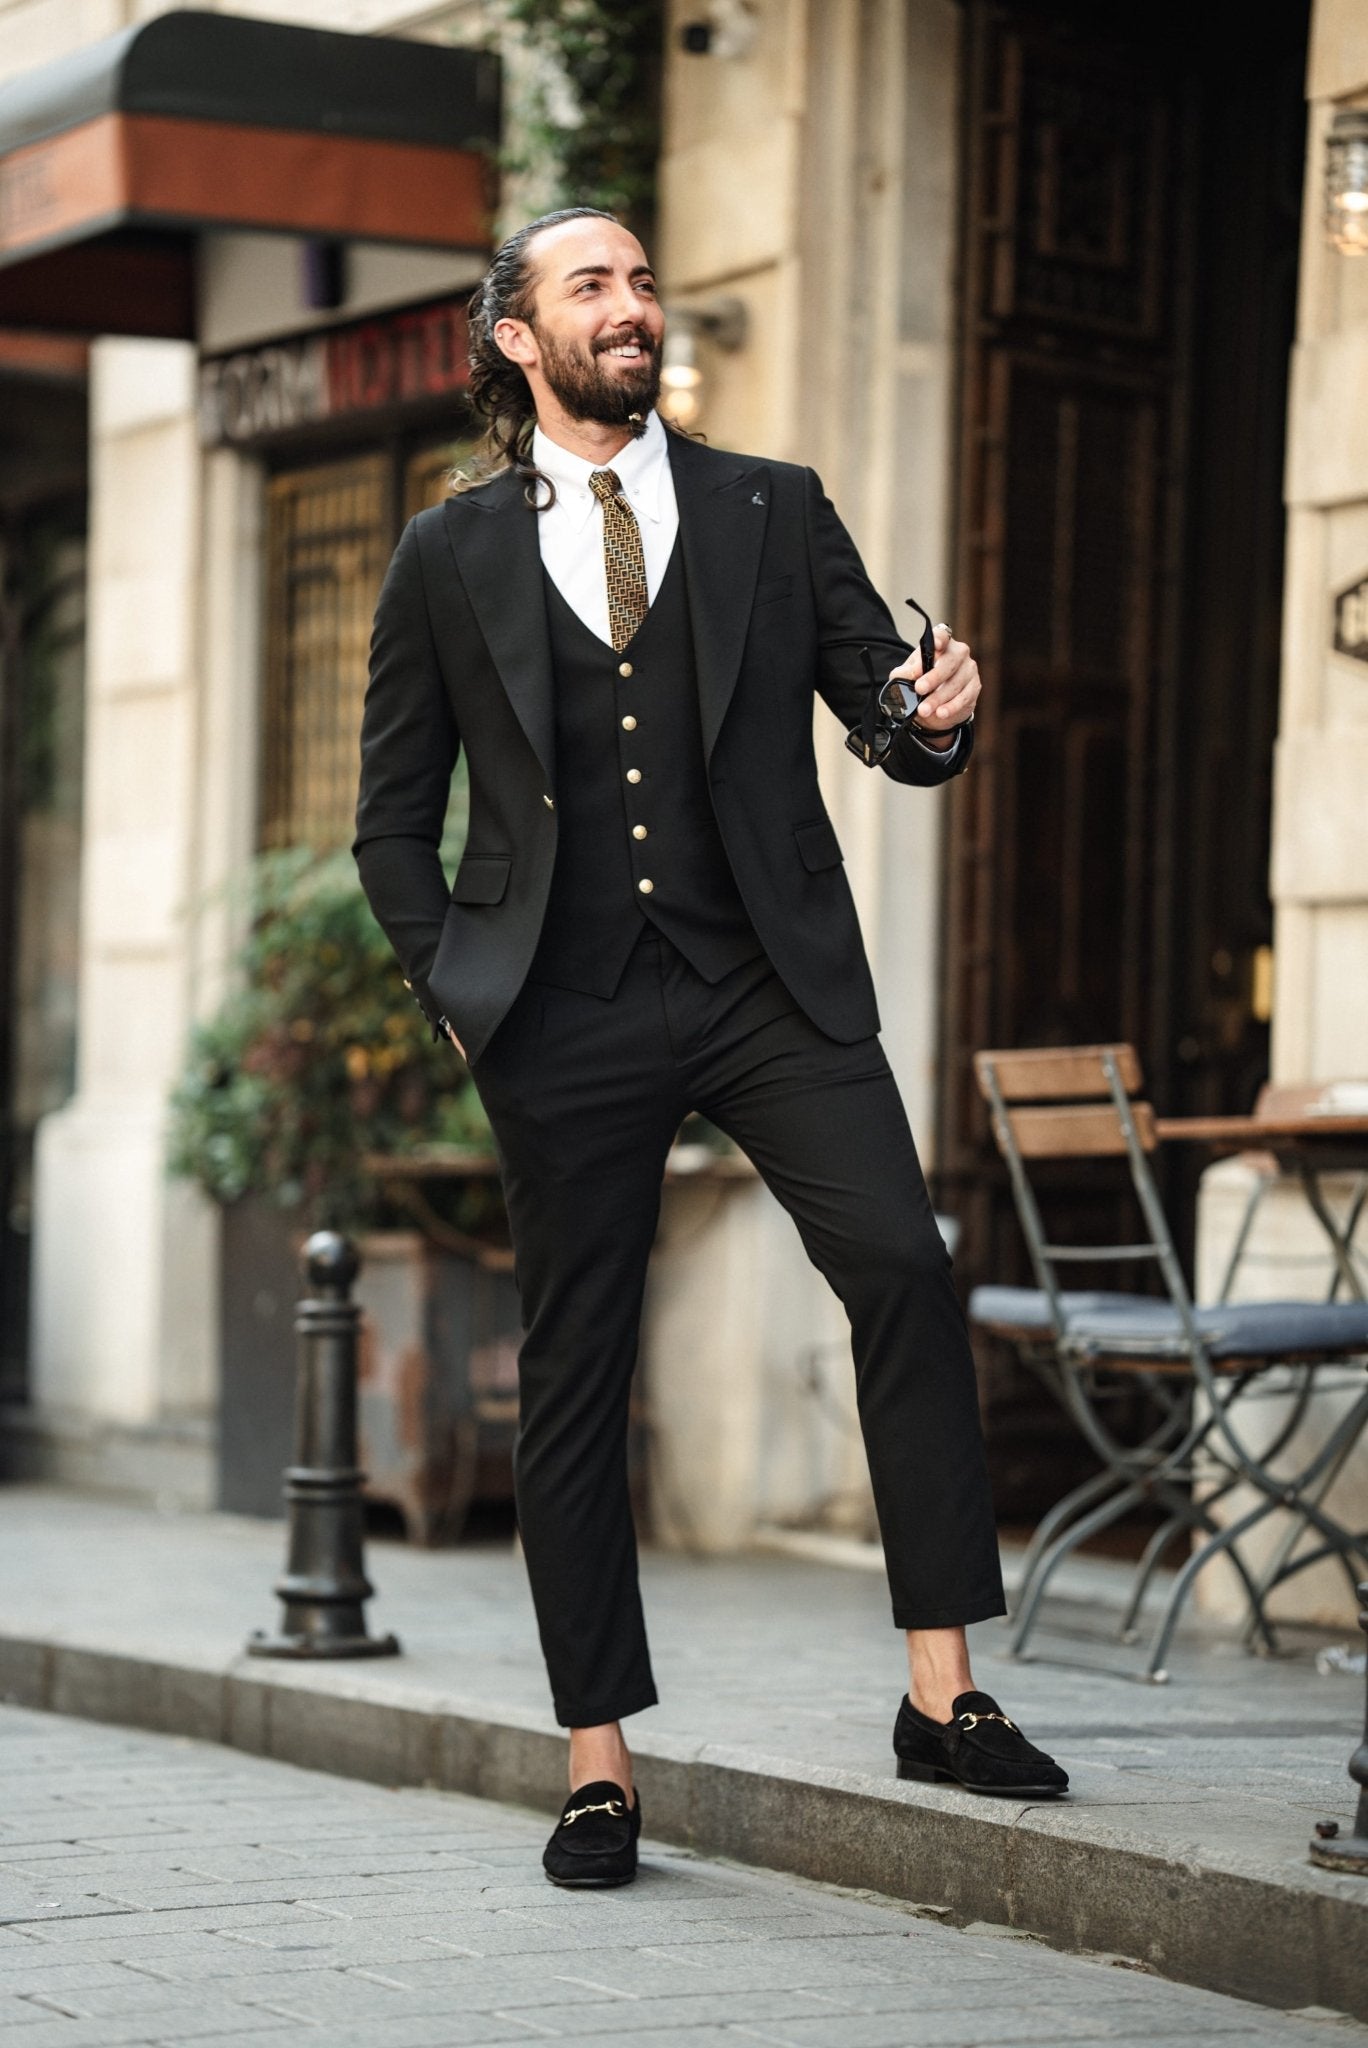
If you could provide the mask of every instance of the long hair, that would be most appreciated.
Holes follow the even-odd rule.
[[[531,391],[522,369],[502,353],[493,333],[498,322],[508,317],[533,323],[534,283],[529,245],[540,232],[578,217],[617,220],[614,215],[596,207],[576,206],[550,211],[520,228],[501,244],[468,304],[471,405],[485,422],[480,452],[482,476],[458,478],[465,486],[510,467],[525,479],[528,502],[537,503],[538,484],[553,488],[533,463],[531,449],[536,417]]]

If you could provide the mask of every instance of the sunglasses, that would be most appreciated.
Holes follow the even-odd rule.
[[[901,680],[890,680],[881,685],[877,678],[868,645],[859,650],[870,686],[861,723],[847,734],[846,745],[867,767],[877,765],[887,753],[900,727],[917,714],[920,701],[912,684]],[[918,644],[923,676],[928,673],[936,658],[933,632],[929,615],[911,598],[904,601],[923,622]]]

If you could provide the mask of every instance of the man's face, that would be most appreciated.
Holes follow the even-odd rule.
[[[645,416],[656,403],[660,385],[660,360],[664,323],[653,273],[637,239],[615,223],[591,218],[566,222],[537,236],[529,251],[535,276],[532,317],[524,329],[535,351],[535,363],[555,399],[570,418],[613,426],[627,426],[633,413]]]

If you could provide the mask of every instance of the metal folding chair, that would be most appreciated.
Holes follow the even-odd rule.
[[[1368,1421],[1368,1386],[1359,1370],[1346,1382],[1358,1396],[1286,1470],[1277,1465],[1307,1423],[1312,1392],[1325,1386],[1325,1369],[1368,1360],[1368,1304],[1286,1301],[1193,1305],[1149,1164],[1156,1142],[1153,1110],[1136,1096],[1141,1084],[1140,1060],[1127,1045],[980,1052],[974,1066],[1008,1170],[1037,1288],[980,1287],[970,1299],[973,1320],[1016,1343],[1042,1369],[1102,1465],[1102,1471],[1064,1497],[1044,1518],[1027,1554],[1013,1622],[1012,1652],[1023,1653],[1053,1574],[1079,1546],[1144,1504],[1157,1505],[1164,1515],[1139,1562],[1119,1634],[1133,1641],[1142,1601],[1166,1552],[1183,1536],[1190,1548],[1164,1606],[1140,1675],[1162,1683],[1172,1635],[1196,1576],[1218,1555],[1230,1559],[1249,1600],[1250,1634],[1275,1649],[1266,1603],[1277,1585],[1326,1556],[1338,1560],[1353,1587],[1368,1565],[1368,1535],[1347,1528],[1325,1510],[1324,1494]],[[1125,1159],[1147,1235],[1127,1244],[1061,1244],[1046,1232],[1026,1163],[1078,1157]],[[1066,1291],[1059,1269],[1132,1260],[1151,1262],[1164,1286],[1163,1295]],[[1240,1552],[1240,1541],[1271,1515],[1290,1515],[1291,1535],[1274,1552],[1274,1566],[1256,1575]],[[1287,1403],[1266,1443],[1248,1429],[1264,1395]],[[1223,1526],[1213,1511],[1242,1485],[1254,1489],[1256,1503]],[[1144,1397],[1140,1429],[1119,1430],[1115,1418],[1120,1395],[1133,1424],[1137,1389]],[[1317,1540],[1298,1554],[1297,1545],[1307,1532]]]

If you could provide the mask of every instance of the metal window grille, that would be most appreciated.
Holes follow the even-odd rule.
[[[267,529],[267,632],[261,829],[263,847],[308,846],[322,851],[345,845],[352,835],[359,763],[358,743],[374,608],[396,534],[393,510],[396,485],[404,519],[447,496],[451,470],[470,454],[471,442],[443,440],[408,454],[397,479],[392,453],[385,450],[280,474],[269,485]]]
[[[390,458],[384,451],[280,475],[269,486],[267,533],[268,599],[261,842],[267,848],[304,845],[323,850],[345,844],[352,835],[358,771],[358,742],[373,611],[392,545]]]

